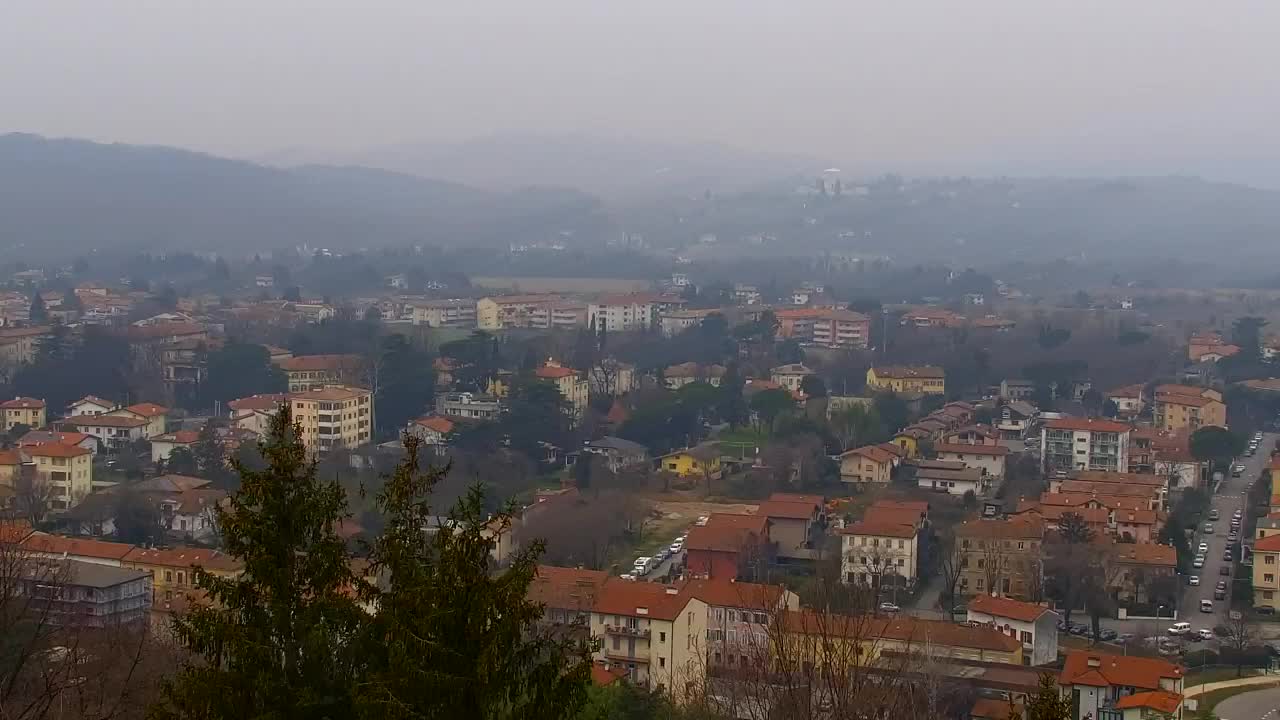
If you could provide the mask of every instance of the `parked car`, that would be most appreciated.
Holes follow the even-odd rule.
[[[1116,639],[1119,635],[1117,631],[1110,629],[1103,629],[1099,634],[1099,638],[1104,641],[1111,641]]]
[[[1203,527],[1203,533],[1206,535],[1214,535],[1214,525],[1211,523],[1205,523]]]
[[[897,613],[901,609],[897,605],[890,602],[882,602],[879,606],[879,611],[886,613]]]
[[[1200,611],[1203,613],[1213,613],[1213,602],[1209,600],[1200,600]]]
[[[1214,638],[1213,630],[1202,628],[1197,631],[1197,635],[1202,639],[1206,640],[1210,640]]]
[[[1233,561],[1233,556],[1230,548],[1228,548],[1223,551],[1222,559],[1227,562]]]
[[[1218,509],[1211,509],[1209,515],[1209,520],[1215,521],[1219,519],[1220,515]]]
[[[1070,633],[1074,635],[1083,636],[1089,634],[1090,630],[1089,626],[1082,624],[1075,624],[1073,623],[1070,629]]]
[[[1188,585],[1193,586],[1199,586],[1200,580],[1198,575],[1190,575],[1188,578]]]
[[[1196,555],[1194,559],[1192,564],[1193,568],[1198,569],[1203,568],[1205,561],[1205,555]]]
[[[1227,582],[1224,580],[1219,580],[1216,584],[1215,588],[1221,590],[1225,590],[1227,586]]]
[[[634,581],[638,578],[632,573],[626,573],[619,576],[621,580],[628,581]]]
[[[1209,548],[1208,543],[1204,542],[1200,542],[1198,546],[1198,553],[1202,555],[1207,553]]]
[[[1191,624],[1187,622],[1176,622],[1167,629],[1167,635],[1177,636],[1184,635],[1191,631]]]
[[[703,515],[698,518],[695,525],[701,526],[705,526],[709,521],[709,516]]]
[[[1129,633],[1121,633],[1114,639],[1118,643],[1128,643],[1135,639],[1136,635],[1133,633]]]
[[[1214,600],[1226,600],[1226,593],[1225,589],[1216,589],[1214,592]]]

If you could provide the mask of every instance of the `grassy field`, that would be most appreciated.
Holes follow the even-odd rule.
[[[1237,679],[1235,667],[1211,667],[1203,670],[1189,669],[1185,677],[1184,686],[1188,689],[1194,685],[1204,684]],[[1259,674],[1256,670],[1249,668],[1244,668],[1240,677],[1251,677]]]

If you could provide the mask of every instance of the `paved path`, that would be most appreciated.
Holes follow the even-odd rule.
[[[1226,699],[1217,705],[1214,711],[1220,720],[1276,720],[1280,715],[1280,688],[1272,688],[1244,693]]]

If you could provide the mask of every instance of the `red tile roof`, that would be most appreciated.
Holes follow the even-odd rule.
[[[786,493],[776,492],[770,495],[769,500],[773,500],[785,502],[795,502],[808,503],[819,507],[823,506],[825,499],[822,495],[812,494]]]
[[[782,625],[787,632],[806,634],[839,635],[864,639],[896,640],[900,642],[923,643],[944,647],[953,647],[1011,653],[1015,653],[1022,649],[1021,642],[989,627],[967,627],[944,621],[936,621],[904,616],[887,619],[858,616],[827,615],[809,610],[786,612],[782,614]]]
[[[23,461],[20,454],[15,450],[0,450],[0,465],[10,466],[15,465],[20,465]]]
[[[126,416],[100,415],[76,415],[64,421],[68,424],[80,427],[99,427],[134,428],[146,425],[147,421],[142,419]]]
[[[593,611],[600,614],[656,619],[668,621],[675,620],[694,597],[687,589],[679,586],[669,586],[658,583],[628,581],[610,577],[600,588]]]
[[[1112,398],[1122,398],[1139,399],[1145,392],[1145,386],[1142,384],[1134,384],[1114,389],[1107,393],[1107,397]]]
[[[155,403],[138,403],[122,409],[141,416],[148,418],[165,415],[169,412],[170,409]]]
[[[28,521],[19,519],[7,519],[5,520],[0,520],[0,544],[9,545],[20,543],[32,533],[33,529]]]
[[[1085,651],[1072,651],[1068,655],[1059,679],[1059,685],[1089,685],[1097,687],[1125,686],[1148,690],[1158,690],[1162,679],[1180,680],[1184,674],[1183,668],[1161,659],[1132,656],[1121,656]]]
[[[1156,396],[1156,402],[1159,403],[1199,408],[1218,401],[1212,398],[1174,394],[1161,394]]]
[[[842,453],[840,457],[860,456],[878,464],[883,464],[892,462],[895,458],[893,454],[881,447],[876,445],[870,445],[852,449]]]
[[[600,686],[607,686],[615,683],[627,676],[627,671],[619,666],[612,669],[607,668],[602,662],[593,662],[591,669],[591,681],[593,685]]]
[[[894,500],[882,499],[875,502],[870,506],[871,508],[890,509],[898,509],[913,510],[922,515],[927,513],[931,505],[926,501]]]
[[[539,565],[534,578],[529,587],[528,596],[531,601],[543,604],[550,608],[573,610],[587,610],[591,609],[601,588],[609,578],[609,572]]]
[[[24,452],[29,455],[40,457],[67,458],[73,458],[91,454],[92,450],[74,445],[52,444],[45,444],[25,447]]]
[[[956,536],[963,537],[1042,539],[1044,534],[1043,522],[1033,518],[1013,518],[1005,520],[973,520],[963,522],[955,528]]]
[[[363,359],[360,355],[350,354],[323,354],[319,355],[306,355],[278,360],[276,363],[279,367],[287,372],[304,371],[334,371],[353,370],[357,368],[363,363]]]
[[[1168,715],[1176,714],[1183,701],[1182,695],[1164,690],[1151,690],[1153,691],[1142,692],[1123,697],[1116,701],[1115,708],[1121,710],[1131,708],[1149,708]]]
[[[196,431],[187,430],[183,430],[167,434],[154,438],[153,442],[166,442],[178,444],[193,444],[198,442],[200,433]]]
[[[915,538],[917,531],[913,524],[903,524],[888,522],[879,522],[863,520],[851,524],[840,530],[839,534],[850,535],[871,536],[905,538]]]
[[[44,400],[27,397],[15,397],[14,399],[0,402],[0,408],[7,409],[41,409],[45,408],[46,404]]]
[[[1002,618],[1008,618],[1025,622],[1034,622],[1044,614],[1051,611],[1044,606],[1003,597],[996,597],[985,594],[980,594],[971,599],[967,607],[971,611]]]
[[[1045,427],[1051,429],[1094,432],[1124,433],[1131,429],[1129,425],[1113,421],[1097,418],[1088,418],[1066,417],[1050,420],[1045,423]]]
[[[1280,552],[1280,534],[1273,534],[1256,540],[1254,544],[1254,552]]]
[[[691,551],[724,552],[740,552],[754,542],[758,542],[763,536],[748,529],[739,527],[715,527],[708,526],[695,526],[688,534],[685,544],[686,550]]]
[[[283,403],[287,401],[289,396],[284,393],[273,393],[269,394],[258,394],[229,401],[228,406],[233,410],[275,410]]]
[[[767,611],[776,609],[786,590],[783,586],[734,581],[726,579],[703,579],[690,581],[685,587],[694,596],[711,606],[729,608],[742,608]]]
[[[148,549],[139,547],[133,549],[123,558],[123,562],[181,568],[196,566],[212,571],[236,572],[243,568],[243,563],[221,551],[203,548],[183,547],[164,549]]]
[[[936,366],[876,366],[872,368],[877,378],[908,379],[924,378],[929,379],[942,379],[946,376],[944,369]]]
[[[36,532],[27,537],[22,546],[30,552],[57,555],[77,556],[113,560],[121,560],[135,549],[132,545],[88,539],[67,537]]]
[[[908,508],[900,508],[877,506],[872,506],[866,509],[861,521],[874,524],[909,525],[916,526],[922,521],[921,512]]]
[[[535,376],[542,379],[558,379],[573,376],[577,374],[573,369],[556,366],[544,366],[538,368],[535,372]]]
[[[1163,567],[1177,567],[1176,551],[1172,546],[1153,543],[1115,543],[1112,549],[1112,556],[1117,562],[1127,564],[1149,565]]]
[[[431,416],[429,417],[419,418],[413,422],[418,425],[443,434],[451,433],[454,427],[454,423],[446,418],[438,416]]]
[[[983,455],[998,456],[1002,457],[1009,454],[1009,448],[1001,445],[985,445],[965,444],[939,443],[934,445],[934,450],[935,454],[953,453],[958,454]]]

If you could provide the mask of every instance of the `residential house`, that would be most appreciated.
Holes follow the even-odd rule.
[[[980,593],[969,600],[967,607],[967,620],[995,627],[1000,632],[1022,642],[1024,662],[1033,666],[1053,664],[1058,661],[1058,614],[1043,605]]]
[[[73,417],[84,415],[89,415],[89,416],[106,414],[117,407],[116,403],[99,397],[90,395],[74,402],[70,405],[68,414]]]
[[[416,437],[425,445],[439,449],[443,449],[455,427],[455,423],[447,418],[440,416],[424,416],[411,421],[405,431],[408,434]]]
[[[823,496],[786,493],[773,493],[770,498],[759,505],[755,514],[766,517],[768,521],[768,533],[776,558],[781,562],[815,560],[815,548],[821,544],[826,521],[825,506]]]
[[[1160,385],[1156,387],[1153,422],[1157,429],[1169,432],[1187,431],[1192,432],[1202,427],[1209,426],[1226,427],[1226,407],[1222,400],[1222,395],[1216,390],[1179,385]]]
[[[476,326],[477,316],[476,300],[470,298],[418,301],[410,304],[413,325],[423,325],[434,328],[471,328]]]
[[[923,501],[883,500],[874,501],[865,511],[862,520],[867,522],[911,525],[920,531],[929,526],[929,503]]]
[[[1039,410],[1029,402],[1021,401],[1010,401],[1000,408],[999,417],[996,421],[996,428],[1002,439],[1011,440],[1022,440],[1026,438],[1032,427],[1039,418]]]
[[[886,484],[890,482],[893,468],[897,465],[898,458],[895,454],[877,445],[869,445],[846,451],[839,456],[841,481],[846,483],[865,484],[871,483]]]
[[[46,404],[44,400],[34,398],[18,396],[12,399],[0,403],[0,412],[2,412],[4,431],[10,431],[20,425],[30,428],[40,428],[46,425]]]
[[[152,606],[159,610],[176,599],[189,597],[198,592],[194,569],[198,567],[215,576],[229,579],[239,576],[243,569],[243,564],[238,560],[218,550],[192,547],[180,547],[157,549],[137,547],[130,551],[122,560],[122,566],[145,572],[151,576]]]
[[[999,434],[989,427],[982,425],[968,425],[944,433],[941,440],[942,444],[970,446],[976,445],[992,447],[1001,445]]]
[[[149,421],[133,417],[113,415],[77,415],[67,419],[63,424],[73,426],[77,431],[96,437],[105,448],[113,452],[117,452],[137,441],[146,439],[146,431],[150,424]]]
[[[17,440],[16,445],[19,449],[52,443],[81,447],[95,454],[99,448],[99,439],[85,433],[48,430],[31,430]]]
[[[691,577],[735,579],[753,577],[762,573],[769,561],[769,520],[766,516],[712,513],[706,524],[693,527],[688,534],[684,545],[686,557],[686,574]]]
[[[329,385],[321,388],[291,394],[292,418],[302,431],[301,439],[310,452],[323,452],[333,449],[354,449],[371,441],[374,424],[373,395],[368,389],[339,385]]]
[[[166,433],[169,408],[153,403],[140,403],[116,409],[106,413],[106,416],[128,417],[144,421],[143,436],[147,439],[155,438]]]
[[[1280,533],[1264,534],[1260,528],[1259,537],[1253,544],[1253,564],[1252,569],[1253,607],[1269,607],[1280,611]]]
[[[49,559],[42,562],[24,563],[16,570],[16,577],[7,578],[12,593],[39,599],[40,622],[55,627],[109,628],[145,621],[150,607],[151,594],[150,577],[145,573],[126,568],[69,559]]]
[[[1163,659],[1131,655],[1119,656],[1088,650],[1076,650],[1068,653],[1062,672],[1058,675],[1058,685],[1064,697],[1071,699],[1071,720],[1128,720],[1125,708],[1138,703],[1149,702],[1147,693],[1167,693],[1173,697],[1173,717],[1180,718],[1185,670]],[[1160,707],[1170,707],[1167,702]]]
[[[364,360],[361,356],[353,354],[326,354],[324,355],[303,355],[280,360],[275,363],[287,374],[289,392],[294,393],[320,389],[328,385],[358,383],[365,369]]]
[[[1000,399],[1006,403],[1008,403],[1031,400],[1035,394],[1036,390],[1036,386],[1033,381],[1024,379],[1013,379],[1007,378],[1001,381],[999,395]]]
[[[25,448],[21,451],[34,465],[37,480],[50,488],[49,508],[55,511],[69,510],[93,491],[93,452],[78,446],[51,443]]]
[[[1160,601],[1159,592],[1166,592],[1170,603],[1175,602],[1180,590],[1177,579],[1177,555],[1174,546],[1147,542],[1116,542],[1110,544],[1107,555],[1113,569],[1108,574],[1110,594],[1119,602],[1144,605]]]
[[[800,363],[794,363],[772,368],[770,380],[794,394],[800,394],[804,379],[809,376],[814,375],[814,371]]]
[[[86,563],[120,567],[124,558],[134,549],[133,545],[82,538],[76,538],[33,531],[22,540],[21,547],[23,552],[34,558],[47,559],[66,559]]]
[[[1133,417],[1139,415],[1145,407],[1145,386],[1141,384],[1134,384],[1110,390],[1106,395],[1106,399],[1115,404],[1118,414],[1125,417]]]
[[[612,358],[606,358],[588,371],[587,376],[589,394],[593,397],[617,397],[625,395],[637,387],[637,377],[635,367]]]
[[[938,460],[960,462],[967,468],[980,470],[983,477],[997,480],[1004,477],[1006,469],[1006,458],[1010,451],[1004,445],[964,444],[940,443],[933,446],[934,453]]]
[[[288,402],[289,396],[285,393],[274,393],[270,394],[260,394],[237,399],[229,402],[230,418],[232,426],[241,429],[249,430],[264,436],[268,433],[271,418],[278,412],[281,405]]]
[[[696,597],[688,586],[669,586],[657,583],[631,582],[610,578],[599,588],[591,614],[591,634],[601,642],[594,656],[610,669],[624,670],[630,682],[652,690],[666,689],[679,698],[686,688],[696,686],[705,673],[708,634],[707,603]]]
[[[692,327],[700,325],[705,318],[712,314],[719,313],[718,309],[702,309],[698,310],[674,310],[663,313],[659,316],[658,323],[661,332],[664,337],[673,337]]]
[[[869,389],[899,393],[916,393],[930,395],[938,395],[945,394],[945,373],[942,368],[931,366],[872,366],[867,372],[866,383]]]
[[[658,469],[674,473],[682,477],[710,477],[715,480],[721,476],[721,455],[719,443],[708,441],[693,447],[667,454],[659,458]]]
[[[961,570],[959,586],[961,594],[991,594],[1025,600],[1038,595],[1043,587],[1043,572],[1041,553],[1045,530],[1043,522],[1037,519],[1016,517],[1007,519],[988,519],[964,521],[954,529],[961,554]]]
[[[770,649],[769,643],[771,628],[782,612],[799,610],[799,597],[793,592],[780,585],[771,585],[718,579],[690,581],[686,587],[689,592],[707,605],[707,660],[712,667],[752,667],[765,658]]]
[[[587,442],[583,449],[584,456],[579,456],[579,463],[593,455],[601,457],[610,471],[617,472],[626,468],[646,465],[649,460],[648,451],[646,447],[638,443],[612,436],[606,436],[599,439]]]
[[[663,383],[668,389],[677,390],[686,385],[697,382],[704,382],[715,387],[719,386],[726,371],[726,367],[715,364],[703,366],[693,362],[688,362],[665,368],[663,372]]]
[[[1055,504],[1040,501],[1021,499],[1017,504],[1013,516],[1028,519],[1033,517],[1043,521],[1046,531],[1058,531],[1064,515],[1075,514],[1096,537],[1107,534],[1111,527],[1110,523],[1111,511],[1103,506],[1084,504],[1079,505]]]
[[[911,588],[917,578],[919,554],[917,526],[910,524],[871,521],[864,518],[839,530],[841,538],[841,577],[843,582],[875,588],[892,587]]]
[[[502,404],[498,398],[490,395],[475,394],[468,392],[450,392],[436,395],[435,409],[437,414],[448,417],[469,420],[478,420],[489,421],[496,420],[502,412]]]
[[[891,442],[901,448],[906,458],[914,458],[920,455],[921,442],[932,442],[932,435],[928,430],[914,426],[910,426],[899,431],[894,437]]]
[[[981,468],[967,467],[963,462],[938,460],[916,460],[914,464],[917,486],[923,489],[946,493],[952,495],[962,496],[969,492],[979,496],[983,495],[989,487],[989,481]]]
[[[553,384],[559,392],[568,412],[575,418],[583,418],[589,399],[589,387],[586,378],[576,370],[564,367],[553,361],[548,361],[545,365],[535,370],[535,377]]]
[[[539,565],[535,575],[528,588],[528,599],[544,605],[543,622],[550,625],[568,627],[579,624],[583,631],[589,632],[592,609],[601,590],[610,577],[609,572]]]
[[[183,449],[190,452],[199,441],[200,433],[192,430],[182,430],[173,433],[169,433],[154,437],[151,441],[151,454],[152,462],[158,463],[164,461],[168,461],[174,449]]]
[[[1042,427],[1040,444],[1042,467],[1045,472],[1081,470],[1125,471],[1128,467],[1128,453],[1130,442],[1130,425],[1104,419],[1064,417],[1047,421]]]

